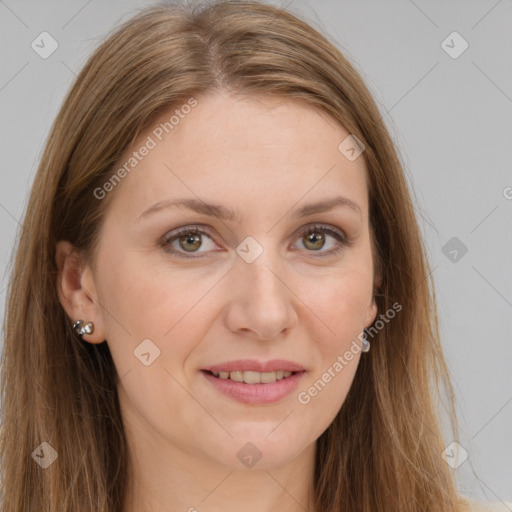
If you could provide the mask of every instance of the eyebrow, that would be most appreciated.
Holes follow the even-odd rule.
[[[237,222],[241,220],[241,215],[230,208],[221,205],[209,203],[196,199],[190,198],[184,198],[171,201],[161,201],[155,204],[143,212],[135,221],[138,222],[161,210],[172,208],[186,208],[200,214],[211,216],[223,220]],[[300,218],[310,216],[314,214],[327,212],[337,207],[347,207],[362,216],[360,207],[354,201],[342,196],[338,196],[305,205],[299,208],[294,212],[294,216]]]

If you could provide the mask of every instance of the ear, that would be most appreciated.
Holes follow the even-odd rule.
[[[60,302],[72,323],[82,319],[85,323],[91,321],[94,325],[93,334],[83,334],[82,340],[92,343],[101,343],[106,340],[102,314],[97,296],[91,269],[81,261],[79,251],[75,249],[73,245],[67,241],[59,241],[56,245],[56,263],[58,271],[57,282],[57,291]]]
[[[368,307],[365,316],[364,323],[364,327],[366,328],[370,326],[374,321],[377,315],[378,309],[375,300],[375,295],[374,297],[373,295],[371,304]]]
[[[374,293],[375,293],[380,290],[380,288],[382,284],[382,274],[380,273],[376,273],[374,280]]]
[[[375,300],[376,293],[378,292],[382,283],[382,276],[380,273],[376,273],[374,278],[374,282],[372,300],[371,304],[368,306],[365,317],[364,322],[365,328],[369,327],[374,321],[377,316],[378,310]]]

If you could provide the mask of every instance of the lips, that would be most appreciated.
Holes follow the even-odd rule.
[[[221,393],[238,402],[251,405],[261,405],[277,402],[292,394],[306,374],[305,368],[297,362],[281,359],[275,359],[268,361],[246,360],[234,360],[206,367],[200,371],[210,384]]]
[[[229,379],[236,382],[243,382],[247,384],[261,384],[259,383],[268,384],[286,378],[294,374],[294,372],[279,370],[272,372],[267,372],[263,373],[251,371],[216,372],[209,372],[217,378],[225,380]]]
[[[216,374],[220,374],[222,372],[257,372],[261,374],[280,371],[293,373],[305,371],[304,367],[297,363],[291,361],[279,359],[264,362],[255,360],[235,360],[203,368],[203,370]]]
[[[215,376],[215,374],[207,370],[203,370],[202,373],[206,381],[217,391],[235,401],[254,406],[275,403],[290,396],[297,388],[300,382],[306,376],[306,371],[299,371],[281,379],[265,383],[261,382],[255,383],[238,382],[229,378],[225,379]],[[242,372],[244,375],[251,372]]]

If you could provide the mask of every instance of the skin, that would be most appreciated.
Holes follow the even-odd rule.
[[[363,329],[372,323],[377,313],[373,295],[375,280],[370,237],[364,157],[349,162],[337,147],[350,134],[322,112],[302,102],[265,97],[240,98],[222,94],[197,98],[199,104],[118,184],[101,228],[99,247],[93,263],[79,262],[72,246],[64,240],[57,244],[59,298],[71,321],[82,319],[94,322],[95,332],[82,338],[89,343],[107,342],[121,379],[118,388],[125,430],[135,465],[125,511],[200,511],[296,512],[314,509],[312,500],[315,442],[338,413],[351,386],[361,355],[360,351],[308,404],[300,404],[297,394],[308,389],[349,348]],[[207,366],[235,359],[277,359],[296,361],[307,370],[296,392],[274,404],[244,405],[218,392],[199,370]],[[159,201],[190,197],[232,208],[243,217],[234,223],[181,208],[167,208],[137,221],[141,213]],[[200,235],[201,246],[180,245],[178,238],[168,244],[188,258],[167,252],[158,241],[177,228],[199,224],[212,228],[210,233]],[[301,218],[292,216],[295,208],[340,194],[358,204],[360,213],[345,206]],[[310,243],[300,230],[318,222],[341,231],[352,243],[346,247],[328,233],[324,242]],[[247,236],[253,236],[264,252],[249,264],[235,250]],[[143,339],[151,339],[161,354],[147,367],[133,353]],[[248,469],[236,454],[249,441],[263,454],[257,464]],[[151,133],[151,128],[124,156],[129,157]],[[169,119],[173,109],[154,124]],[[341,252],[328,254],[331,249],[341,246]]]

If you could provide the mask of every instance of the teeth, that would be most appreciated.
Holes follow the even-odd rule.
[[[272,383],[276,381],[290,376],[293,372],[287,371],[279,370],[274,372],[267,372],[263,373],[252,371],[215,372],[211,372],[214,376],[224,380],[228,379],[228,378],[237,382],[244,382],[248,384],[265,383]]]
[[[230,372],[229,378],[237,382],[243,382],[243,372],[239,371],[233,371],[235,372]]]

